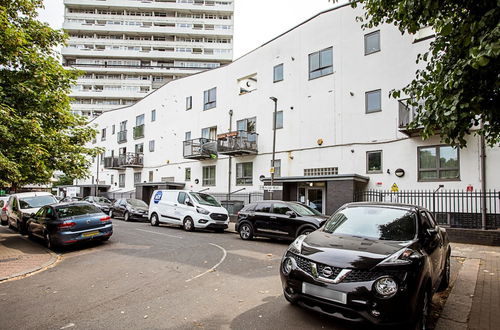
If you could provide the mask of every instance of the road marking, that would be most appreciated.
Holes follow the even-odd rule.
[[[218,245],[213,243],[208,243],[222,250],[223,252],[223,256],[219,262],[215,265],[203,273],[200,274],[185,281],[185,282],[189,282],[193,280],[203,276],[209,273],[214,271],[225,259],[227,255],[227,251],[222,247]]]
[[[165,236],[181,239],[183,239],[183,237],[172,235],[167,234],[153,231],[145,230],[136,228],[136,230],[145,232],[152,233]]]

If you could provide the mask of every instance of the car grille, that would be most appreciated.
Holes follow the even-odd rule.
[[[341,282],[359,282],[372,281],[382,276],[390,275],[401,279],[404,275],[404,273],[399,271],[392,271],[382,272],[378,271],[356,270],[352,270]],[[287,255],[292,257],[297,261],[297,266],[303,271],[312,276],[313,276],[311,266],[312,261],[308,259],[289,252],[288,251]],[[330,279],[335,279],[342,269],[343,268],[330,266],[325,264],[315,262],[318,272],[319,276],[326,277],[322,274],[325,267],[330,267],[333,271],[331,276],[327,277]]]
[[[210,213],[210,218],[212,218],[214,220],[224,221],[227,220],[228,216],[226,214],[212,213],[211,215]]]

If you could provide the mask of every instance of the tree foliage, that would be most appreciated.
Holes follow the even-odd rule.
[[[71,87],[79,73],[75,71],[66,70],[59,62],[54,51],[55,47],[65,42],[64,32],[51,29],[48,25],[37,20],[37,9],[42,7],[43,0],[0,0],[0,185],[10,185],[14,187],[24,184],[47,183],[56,169],[71,177],[80,178],[87,176],[87,168],[89,164],[89,158],[100,150],[84,147],[96,134],[95,129],[85,126],[86,122],[84,118],[73,115],[70,111],[70,99],[68,95]]]
[[[415,79],[407,86],[401,90],[394,90],[390,94],[397,99],[403,94],[410,95],[414,98],[413,106],[417,108],[417,116],[411,127],[423,126],[423,137],[427,138],[437,133],[447,143],[461,147],[466,147],[466,136],[472,132],[483,135],[490,146],[500,142],[500,100],[499,96],[500,78],[499,64],[500,44],[500,0],[370,0],[359,0],[366,10],[364,16],[360,18],[365,29],[384,23],[394,24],[403,33],[415,34],[423,27],[432,27],[436,34],[427,52],[418,56],[417,61],[425,61],[425,67],[417,71]],[[354,7],[358,4],[353,2]]]

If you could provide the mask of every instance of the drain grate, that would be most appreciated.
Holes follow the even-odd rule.
[[[18,260],[20,258],[14,257],[10,258],[2,259],[0,259],[0,263],[2,262],[6,262]]]

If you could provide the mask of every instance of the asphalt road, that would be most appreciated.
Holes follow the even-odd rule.
[[[110,241],[66,250],[62,253],[62,260],[55,267],[23,279],[0,284],[0,329],[229,329],[357,329],[361,327],[304,310],[287,303],[282,296],[279,274],[279,264],[281,257],[289,242],[263,240],[244,241],[232,233],[188,232],[169,226],[152,227],[147,223],[126,222],[114,220],[114,234]]]

